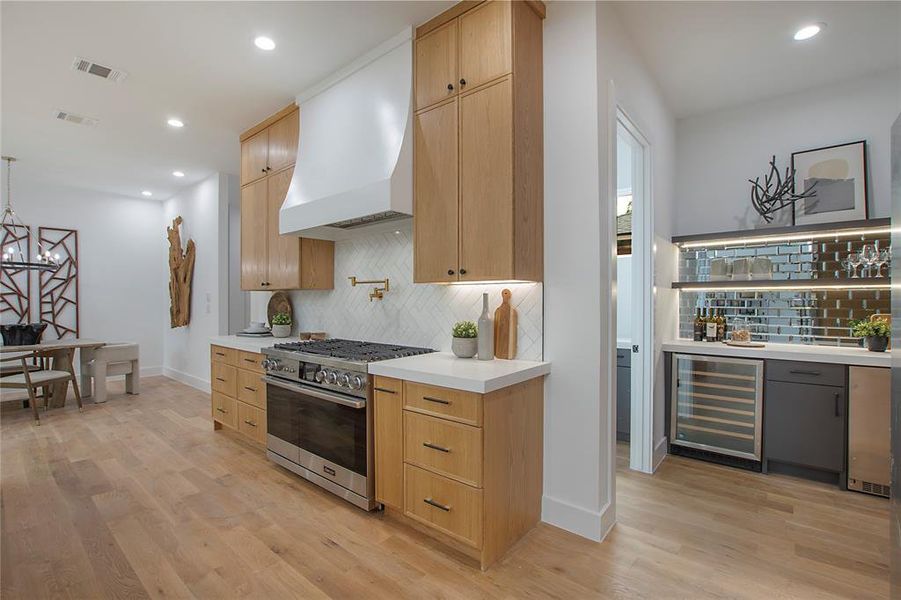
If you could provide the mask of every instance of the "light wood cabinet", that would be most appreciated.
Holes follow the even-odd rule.
[[[263,358],[261,354],[238,350],[221,346],[211,345],[211,389],[212,417],[215,430],[220,430],[223,426],[242,434],[258,444],[266,444],[266,387],[262,380],[263,374],[260,364]]]
[[[459,238],[458,225],[459,216],[458,189],[457,99],[417,114],[414,119],[414,143],[416,160],[414,166],[414,268],[417,281],[440,282],[457,281],[458,249]]]
[[[490,0],[479,3],[460,3],[417,29],[415,87],[417,110],[414,131],[414,282],[431,282],[511,280],[541,281],[543,277],[543,212],[542,33],[543,3]],[[457,80],[441,88],[439,84],[455,73]]]
[[[299,111],[295,105],[291,105],[241,135],[241,289],[246,290],[332,289],[334,285],[334,242],[279,234],[279,213],[288,191],[292,179],[299,138]]]
[[[543,380],[538,378],[485,394],[379,377],[374,384],[376,499],[423,530],[477,560],[484,569],[496,561],[540,519],[542,483]]]

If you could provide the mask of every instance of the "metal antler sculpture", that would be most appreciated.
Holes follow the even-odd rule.
[[[747,180],[752,184],[751,193],[751,203],[755,209],[764,219],[768,223],[774,219],[773,214],[788,207],[793,206],[799,200],[813,197],[817,194],[814,189],[815,183],[806,190],[799,194],[793,193],[794,186],[795,170],[790,167],[786,167],[784,179],[777,168],[774,154],[770,162],[770,170],[764,177],[764,181],[761,185],[759,176],[753,180]]]

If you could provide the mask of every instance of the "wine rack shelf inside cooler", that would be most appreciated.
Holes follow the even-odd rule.
[[[671,423],[671,443],[728,455],[755,460],[761,460],[762,386],[763,361],[675,354],[673,358],[673,393]]]

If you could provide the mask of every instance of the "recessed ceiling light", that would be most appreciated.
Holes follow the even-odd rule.
[[[148,197],[152,196],[152,192],[148,190],[145,190],[140,193],[144,196],[147,197]]]
[[[180,120],[176,118],[171,118],[167,120],[167,124],[172,127],[176,128],[180,128],[184,126],[184,123]]]
[[[820,23],[814,24],[807,25],[799,29],[793,36],[794,40],[799,41],[803,41],[811,38],[817,35],[825,26],[825,24]]]
[[[185,176],[184,172],[176,170],[172,172],[172,175],[176,177],[183,177]]]
[[[254,43],[259,49],[269,51],[273,50],[275,47],[275,42],[271,38],[264,36],[259,36],[255,38]]]

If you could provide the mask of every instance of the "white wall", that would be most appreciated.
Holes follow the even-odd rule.
[[[61,187],[18,178],[13,170],[13,206],[26,224],[31,226],[36,237],[38,226],[78,229],[80,337],[111,341],[132,341],[140,344],[142,375],[160,374],[163,363],[163,329],[165,325],[167,292],[164,284],[166,269],[165,235],[160,229],[160,203],[70,187]],[[38,286],[36,275],[32,280],[32,321],[38,319]],[[5,188],[5,170],[2,183]]]
[[[868,142],[870,217],[886,217],[890,215],[890,126],[901,110],[901,72],[889,71],[738,107],[679,120],[677,126],[677,151],[678,161],[676,188],[679,208],[675,215],[675,235],[754,228],[763,222],[750,206],[748,180],[765,174],[770,158],[774,153],[781,170],[790,165],[791,153],[835,144],[864,140]]]
[[[196,259],[193,280],[190,325],[170,330],[168,319],[168,293],[166,297],[166,314],[164,342],[164,374],[202,390],[209,391],[209,337],[226,332],[228,327],[227,303],[229,286],[228,273],[228,212],[229,202],[230,176],[216,174],[193,186],[184,189],[164,203],[162,228],[160,234],[165,242],[165,227],[171,225],[172,219],[180,215],[183,219],[181,233],[183,248],[191,238],[196,243]]]

